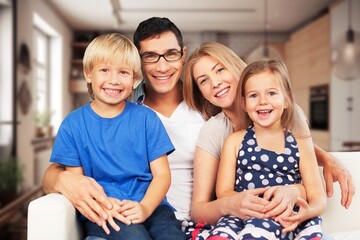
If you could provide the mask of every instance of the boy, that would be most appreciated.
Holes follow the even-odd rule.
[[[139,76],[141,64],[136,47],[129,39],[120,34],[113,33],[99,36],[90,43],[85,52],[83,60],[84,74],[92,101],[69,114],[62,123],[55,141],[50,161],[59,163],[65,166],[66,170],[92,177],[103,187],[113,206],[112,210],[107,210],[107,220],[101,223],[103,230],[96,224],[84,218],[84,225],[88,239],[99,237],[109,239],[169,239],[170,235],[177,239],[184,239],[184,235],[178,227],[173,209],[167,201],[165,195],[170,185],[171,176],[167,156],[175,150],[159,118],[151,109],[125,101],[131,93],[135,79]]]

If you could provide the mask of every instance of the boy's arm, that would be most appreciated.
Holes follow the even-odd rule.
[[[150,213],[149,215],[157,208],[166,195],[171,183],[171,174],[169,165],[167,155],[164,155],[159,158],[150,162],[150,166],[153,178],[148,188],[144,197],[140,202]]]
[[[333,195],[333,182],[339,182],[341,190],[341,205],[348,209],[352,202],[353,197],[355,193],[355,188],[351,174],[349,172],[335,157],[314,144],[314,148],[317,160],[319,165],[323,167],[323,171],[324,179],[326,184],[326,188],[327,196],[330,197]]]
[[[83,215],[87,217],[90,221],[95,222],[101,227],[101,222],[100,215],[103,220],[107,220],[107,215],[106,213],[98,202],[110,209],[112,208],[111,202],[108,199],[102,187],[92,178],[79,174],[74,173],[70,171],[66,171],[64,166],[57,163],[52,163],[47,169],[43,178],[43,187],[45,193],[55,193],[55,192],[63,194],[74,206]]]
[[[122,214],[133,223],[141,223],[145,221],[153,212],[159,205],[164,198],[170,186],[171,180],[171,175],[167,155],[164,155],[150,162],[150,167],[153,178],[142,200],[138,204],[132,201],[124,200],[126,206],[124,206],[125,210]]]

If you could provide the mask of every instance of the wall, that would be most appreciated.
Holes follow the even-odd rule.
[[[331,74],[331,107],[330,111],[331,119],[331,148],[333,151],[344,150],[350,150],[342,146],[344,141],[351,141],[360,142],[360,78],[350,81],[344,81],[340,79],[333,74]],[[338,38],[344,36],[348,28],[348,5],[347,1],[343,1],[342,3],[337,5],[331,9],[331,43],[333,47],[338,40]],[[352,0],[352,17],[351,21],[353,30],[357,33],[356,37],[358,42],[360,41],[360,15],[358,14],[360,11],[360,1]],[[348,105],[347,98],[352,96],[353,100],[352,113],[347,110]]]
[[[58,111],[58,115],[62,118],[64,114],[68,112],[71,107],[71,101],[64,101],[64,104],[61,104],[62,99],[71,99],[69,94],[68,87],[69,65],[71,54],[70,48],[71,44],[72,33],[70,29],[54,11],[48,6],[47,1],[41,0],[17,0],[17,12],[18,22],[17,27],[18,47],[22,43],[26,43],[29,47],[30,51],[30,55],[33,54],[32,48],[33,44],[33,38],[32,31],[34,26],[33,23],[33,14],[36,13],[41,17],[46,20],[51,27],[60,35],[62,40],[58,44],[63,54],[57,57],[62,59],[60,66],[54,67],[61,83],[60,88],[61,91],[57,90],[62,93],[61,98],[57,99],[61,107]],[[24,187],[25,189],[35,184],[35,177],[38,171],[34,168],[39,164],[35,164],[34,147],[32,143],[34,135],[33,112],[31,108],[34,106],[35,99],[32,100],[29,113],[25,115],[20,112],[18,106],[18,119],[19,123],[18,128],[18,146],[17,146],[19,158],[25,164],[24,183]],[[33,86],[33,79],[32,72],[25,74],[18,70],[18,76],[17,83],[18,89],[22,81],[27,81],[31,89],[33,98],[35,95],[31,86]],[[48,161],[48,159],[43,159],[43,161]]]

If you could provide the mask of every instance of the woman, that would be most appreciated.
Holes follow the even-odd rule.
[[[274,215],[291,210],[298,196],[303,196],[303,188],[299,185],[286,188],[274,193],[271,203],[258,195],[264,193],[264,189],[251,190],[219,199],[215,199],[215,185],[221,149],[226,137],[234,131],[245,128],[236,117],[236,105],[234,101],[239,78],[246,65],[232,50],[221,44],[214,42],[206,42],[190,54],[184,70],[184,98],[189,106],[201,112],[207,121],[200,133],[195,152],[194,167],[194,181],[191,217],[194,221],[203,223],[214,224],[222,215],[233,215],[245,220],[250,217],[263,218],[268,215]],[[326,174],[332,176],[325,179],[327,183],[327,188],[332,187],[332,180],[341,172],[346,171],[328,154],[321,149],[315,146],[315,152],[318,160],[327,170]],[[354,191],[352,181],[348,183],[340,182],[343,190],[342,203],[346,208],[350,205]]]

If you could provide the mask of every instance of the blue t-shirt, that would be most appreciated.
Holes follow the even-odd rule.
[[[66,166],[82,166],[85,175],[94,178],[104,189],[107,195],[121,200],[126,199],[136,201],[141,201],[152,180],[152,176],[149,163],[165,154],[169,154],[174,151],[174,147],[170,140],[162,123],[154,111],[146,107],[137,105],[126,101],[126,105],[122,113],[113,118],[103,118],[96,114],[92,109],[89,103],[70,113],[64,120],[61,125],[55,140],[50,161],[59,163]],[[168,204],[165,197],[161,204]]]

